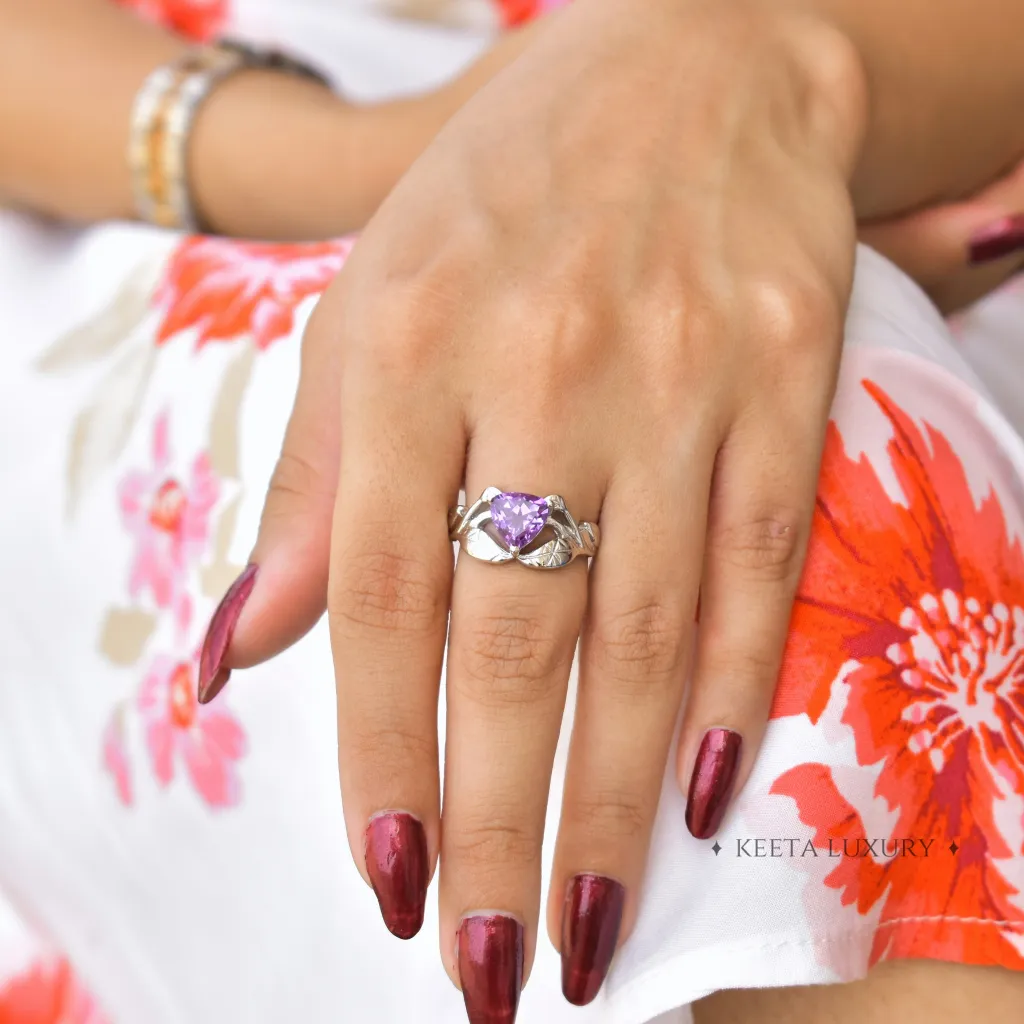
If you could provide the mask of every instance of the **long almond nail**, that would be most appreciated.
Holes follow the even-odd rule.
[[[423,923],[429,872],[426,834],[422,823],[413,815],[403,812],[386,812],[374,816],[368,824],[364,838],[365,865],[387,927],[397,938],[410,939],[418,933]]]
[[[716,832],[726,811],[735,781],[740,758],[742,739],[738,732],[724,728],[712,728],[705,733],[698,752],[690,782],[685,818],[687,829],[698,839],[708,838]]]
[[[199,669],[198,700],[200,704],[207,704],[221,692],[230,677],[230,670],[223,668],[222,663],[238,620],[255,584],[259,566],[251,563],[239,576],[225,594],[213,615],[204,640],[200,656]]]
[[[584,1006],[595,998],[605,979],[616,949],[625,901],[625,889],[620,883],[604,876],[592,874],[581,874],[574,877],[568,887],[563,913],[561,954],[562,962],[562,988],[565,998],[574,1005]]]
[[[522,985],[524,962],[524,933],[522,924],[512,916],[494,914],[465,917],[461,923],[458,939],[458,962],[460,978],[469,1024],[514,1024]]]
[[[969,244],[969,260],[971,264],[982,264],[1002,258],[1024,249],[1024,214],[1005,217],[983,228],[972,237]]]

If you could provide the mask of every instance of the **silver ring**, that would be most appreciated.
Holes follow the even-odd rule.
[[[579,556],[593,557],[599,542],[599,527],[587,522],[577,523],[569,512],[562,497],[554,494],[541,497],[520,492],[507,492],[488,486],[477,501],[468,506],[460,505],[448,510],[449,539],[459,542],[463,550],[472,557],[492,563],[517,561],[531,568],[556,569],[567,565]],[[547,527],[555,535],[549,540],[531,547]]]

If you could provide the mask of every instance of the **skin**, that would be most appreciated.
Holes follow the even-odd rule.
[[[730,724],[745,734],[744,774],[762,731],[803,550],[850,280],[855,215],[869,220],[909,269],[916,262],[936,295],[984,290],[1017,266],[1006,260],[982,280],[964,268],[965,233],[1020,192],[984,191],[966,218],[957,199],[1006,172],[1024,139],[1007,129],[1021,108],[1019,8],[992,0],[928,4],[926,36],[921,6],[872,3],[712,4],[651,0],[641,24],[625,0],[591,0],[557,18],[530,48],[522,35],[433,97],[357,110],[312,85],[254,72],[217,90],[197,123],[192,164],[198,205],[216,231],[266,237],[325,237],[362,224],[394,186],[342,276],[321,302],[305,343],[303,381],[255,553],[262,575],[237,630],[229,662],[252,665],[299,638],[329,604],[339,686],[341,770],[352,852],[361,871],[365,822],[383,808],[408,807],[426,823],[432,861],[443,840],[442,957],[456,983],[450,938],[466,911],[499,907],[526,922],[528,965],[538,940],[540,830],[572,646],[583,631],[582,684],[547,924],[557,944],[562,883],[581,869],[622,879],[629,893],[623,939],[630,927],[685,662],[696,653],[695,695],[681,742],[681,783],[706,724]],[[46,89],[0,88],[0,190],[11,202],[85,221],[131,215],[123,132],[132,97],[148,70],[180,52],[182,43],[98,2],[2,0],[1,83],[38,82],[37,43],[48,48]],[[411,545],[408,523],[433,507],[438,528],[463,481],[471,495],[497,480],[503,487],[562,493],[578,517],[602,520],[605,546],[589,580],[582,565],[548,576],[462,561],[453,579],[447,537],[437,529]],[[778,995],[824,1024],[852,991],[864,1010],[897,1004],[907,1020],[952,1021],[943,988],[976,976],[979,1005],[997,1007],[1005,975],[936,964],[927,1017],[910,967],[901,964],[847,990]],[[452,609],[445,820],[440,821],[435,699],[449,603]],[[767,1020],[775,993],[711,997],[700,1022]],[[510,449],[505,426],[525,407],[543,424]],[[688,643],[699,581],[707,641],[694,653]],[[950,51],[987,73],[971,83],[941,62]],[[105,70],[87,106],[72,86]],[[922,41],[907,62],[892,37]],[[892,221],[901,211],[931,204],[933,213]],[[949,262],[927,263],[938,239]],[[654,511],[642,524],[632,514],[638,502]],[[353,538],[348,522],[373,527]]]
[[[236,74],[217,88],[198,114],[189,148],[193,198],[208,231],[239,237],[292,240],[333,238],[362,227],[402,174],[450,116],[495,73],[525,48],[533,30],[507,34],[489,53],[446,86],[424,96],[365,106],[351,105],[322,86],[294,77],[258,71]],[[193,44],[142,20],[108,0],[0,0],[0,193],[0,201],[67,220],[86,222],[134,218],[131,184],[125,156],[131,103],[151,70],[182,55]]]
[[[680,739],[679,778],[685,789],[699,740],[708,726],[727,725],[745,736],[739,781],[748,773],[763,732],[806,540],[852,269],[855,213],[878,214],[969,186],[972,173],[958,148],[944,183],[931,168],[951,147],[950,125],[963,126],[990,160],[988,178],[1009,165],[1015,138],[967,112],[1020,93],[1019,61],[949,111],[948,81],[929,87],[928,55],[893,70],[900,48],[853,6],[809,16],[807,8],[650,0],[641,23],[627,0],[592,0],[561,13],[532,47],[458,112],[384,203],[309,325],[299,395],[253,557],[262,572],[237,628],[228,664],[252,665],[302,636],[328,604],[338,686],[340,767],[348,834],[359,870],[366,821],[388,807],[410,810],[425,823],[431,859],[444,847],[440,879],[441,953],[447,971],[459,983],[451,940],[464,916],[489,907],[525,923],[527,973],[539,932],[540,842],[552,760],[573,648],[582,634],[580,688],[546,923],[557,946],[565,884],[581,870],[620,880],[628,890],[622,938],[628,934],[686,667],[693,660],[692,688]],[[601,521],[604,545],[589,577],[580,563],[549,576],[461,559],[454,575],[444,520],[462,485],[471,500],[487,485],[563,495],[577,518]],[[448,630],[445,817],[441,817],[435,703]],[[978,12],[946,4],[967,50],[1004,33]],[[908,1020],[950,1020],[939,982],[926,1019],[903,996]],[[886,175],[886,163],[929,165],[916,197],[902,173]],[[706,1021],[760,1019],[740,995],[732,1010],[706,1009]],[[699,584],[701,644],[690,644]],[[821,995],[821,1022],[844,995]],[[868,981],[864,1006],[882,1006]]]

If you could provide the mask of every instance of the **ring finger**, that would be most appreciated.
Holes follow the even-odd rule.
[[[492,565],[467,556],[464,548],[458,562],[453,589],[447,674],[447,737],[442,825],[441,939],[446,965],[463,991],[470,1024],[509,1024],[514,1019],[520,991],[535,949],[541,880],[541,848],[551,772],[571,665],[587,597],[586,559],[579,558],[561,570],[543,571],[516,564]],[[551,452],[510,460],[484,455],[503,449],[478,436],[471,447],[467,469],[467,498],[471,503],[486,485],[523,486],[545,495],[558,490],[577,519],[594,521],[601,497],[594,481],[579,483],[580,467],[557,463]],[[541,476],[532,466],[549,466]]]

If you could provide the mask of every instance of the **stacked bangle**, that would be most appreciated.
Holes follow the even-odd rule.
[[[128,154],[136,212],[140,219],[160,226],[193,232],[201,229],[191,195],[187,161],[189,140],[196,115],[203,102],[220,82],[236,72],[251,68],[271,69],[306,77],[326,85],[327,81],[319,72],[274,50],[261,50],[231,41],[223,41],[215,45],[191,50],[178,60],[158,68],[149,75],[136,95],[131,115]]]

